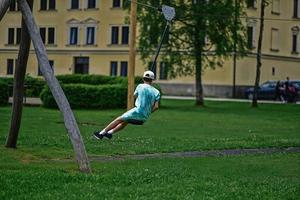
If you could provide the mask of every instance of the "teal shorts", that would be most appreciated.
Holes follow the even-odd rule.
[[[146,120],[144,116],[140,113],[138,111],[136,108],[134,108],[124,113],[121,117],[121,119],[128,123],[139,125],[142,125]]]

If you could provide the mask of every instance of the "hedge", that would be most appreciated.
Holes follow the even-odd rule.
[[[101,108],[99,109],[106,108],[125,108],[127,99],[127,89],[123,84],[115,85],[110,85],[96,86],[84,84],[67,84],[62,86],[65,93],[72,108]],[[49,88],[47,86],[42,92],[40,96],[44,106],[50,108],[58,108],[55,101]]]
[[[0,81],[0,105],[4,105],[8,104],[8,100],[9,96],[8,94],[9,90],[8,84],[1,80]]]
[[[127,86],[122,84],[108,85],[97,86],[84,84],[63,84],[62,87],[70,104],[72,108],[96,108],[100,109],[107,108],[105,109],[112,108],[125,108],[127,103]],[[40,97],[43,103],[43,106],[49,108],[57,108],[57,105],[55,101],[49,88],[45,87],[41,93]],[[158,84],[153,84],[154,87],[161,91]]]
[[[25,95],[28,97],[39,97],[40,94],[45,85],[45,81],[41,78],[35,78],[28,76],[26,76],[24,81],[25,87],[26,85]],[[13,78],[9,77],[1,77],[0,80],[8,84],[9,88],[9,96],[13,96],[13,85],[14,81]]]
[[[127,84],[127,77],[116,77],[101,75],[91,75],[75,74],[71,74],[69,75],[60,75],[56,76],[59,81],[64,84],[81,84],[96,85],[100,85],[111,84],[109,85],[116,84]],[[143,82],[142,77],[138,77],[135,77],[135,82],[136,84],[141,83]]]

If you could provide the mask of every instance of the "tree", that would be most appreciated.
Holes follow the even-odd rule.
[[[1,21],[8,8],[10,4],[10,0],[1,0],[0,3],[0,21]]]
[[[84,144],[76,121],[73,113],[71,109],[68,101],[54,74],[53,70],[50,66],[45,47],[42,41],[39,31],[38,27],[36,24],[30,8],[25,0],[17,0],[18,4],[22,13],[22,16],[27,27],[29,34],[34,46],[40,68],[43,75],[52,93],[63,116],[65,125],[75,152],[76,157],[79,167],[80,171],[85,172],[89,172],[91,171],[88,158],[86,152]]]
[[[264,25],[264,21],[265,9],[268,4],[268,1],[266,0],[261,0],[260,19],[260,27],[258,43],[257,54],[257,61],[256,72],[256,76],[254,88],[253,95],[252,103],[252,107],[258,107],[258,102],[257,104],[259,86],[261,70],[262,63],[261,62],[261,53],[263,37]]]
[[[18,57],[14,75],[13,98],[12,110],[11,123],[9,134],[6,143],[6,147],[15,148],[16,148],[18,135],[19,135],[19,130],[21,123],[23,105],[24,89],[24,82],[27,65],[28,58],[30,49],[30,44],[31,42],[29,34],[25,23],[23,19],[22,20],[21,38]],[[27,2],[31,10],[32,10],[33,4],[33,0],[27,0]]]
[[[234,38],[236,38],[236,47],[239,55],[243,55],[247,51],[245,36],[245,29],[240,18],[245,15],[242,1],[237,2],[239,8],[236,13],[234,0],[216,0],[212,1],[202,0],[195,0],[191,1],[179,0],[174,1],[166,0],[158,1],[154,0],[148,1],[144,0],[140,0],[141,3],[147,3],[153,6],[159,7],[160,3],[174,7],[176,10],[176,18],[170,30],[169,35],[164,42],[164,47],[161,58],[164,62],[168,63],[168,75],[171,79],[177,76],[195,75],[196,95],[196,105],[200,106],[204,106],[203,96],[202,73],[206,67],[214,68],[223,65],[225,59],[230,57],[234,47]],[[141,58],[146,62],[150,61],[149,54],[152,54],[160,40],[160,35],[165,25],[165,21],[161,15],[151,9],[140,6],[138,10],[139,33],[139,49],[141,53]],[[237,29],[237,35],[234,34]]]

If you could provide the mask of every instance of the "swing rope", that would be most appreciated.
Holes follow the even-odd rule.
[[[155,68],[156,68],[157,59],[159,55],[165,37],[169,31],[169,30],[171,23],[175,16],[175,10],[174,8],[169,6],[163,5],[162,8],[155,7],[151,5],[142,3],[132,0],[127,0],[130,2],[135,3],[142,6],[149,8],[154,9],[158,11],[163,14],[163,15],[166,20],[166,25],[164,30],[161,36],[160,42],[156,51],[156,53],[151,65],[150,69],[153,73],[155,69],[155,73],[156,72]]]

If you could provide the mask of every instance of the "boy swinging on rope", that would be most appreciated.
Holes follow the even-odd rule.
[[[118,117],[107,126],[102,131],[98,131],[94,132],[95,139],[103,139],[103,137],[107,137],[107,138],[111,139],[113,134],[125,128],[128,124],[141,125],[149,118],[150,114],[158,109],[160,97],[160,93],[157,89],[152,86],[152,82],[154,79],[154,73],[151,71],[145,71],[143,77],[144,83],[137,86],[134,93],[135,101],[135,107]]]

